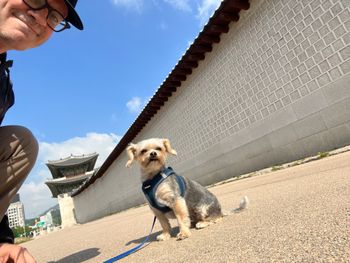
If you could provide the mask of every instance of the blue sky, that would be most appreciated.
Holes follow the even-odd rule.
[[[58,202],[52,198],[48,188],[43,182],[52,176],[45,164],[48,160],[64,158],[71,154],[78,155],[98,152],[99,156],[96,166],[100,166],[161,84],[202,29],[208,19],[219,5],[221,0],[119,0],[93,1],[79,0],[77,8],[86,28],[82,31],[72,28],[60,33],[55,33],[51,39],[41,47],[23,52],[13,51],[8,52],[8,58],[15,60],[11,73],[17,102],[8,112],[3,125],[17,124],[28,127],[38,139],[40,147],[38,159],[36,164],[20,191],[21,199],[25,206],[26,218],[32,218]]]

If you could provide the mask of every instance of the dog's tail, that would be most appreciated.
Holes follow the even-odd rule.
[[[241,200],[238,208],[233,209],[231,212],[232,213],[238,213],[245,209],[247,209],[249,204],[249,200],[247,196],[244,196]]]
[[[228,212],[227,211],[223,212],[223,216],[227,216],[233,214],[233,213],[237,213],[241,212],[246,209],[247,209],[247,208],[249,204],[249,200],[247,196],[244,196],[240,201],[239,206],[236,208]]]

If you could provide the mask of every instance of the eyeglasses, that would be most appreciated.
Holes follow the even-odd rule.
[[[48,6],[47,0],[23,0],[23,1],[27,6],[33,10],[40,10],[46,8],[48,9],[48,14],[46,19],[47,23],[47,24],[52,30],[56,32],[60,32],[66,29],[70,28],[70,26],[63,16],[60,12],[54,9],[49,5]]]

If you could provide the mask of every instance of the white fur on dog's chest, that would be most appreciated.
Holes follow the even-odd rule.
[[[158,187],[155,193],[155,197],[159,203],[168,207],[171,208],[171,206],[174,202],[175,197],[173,189],[165,182],[162,182]]]

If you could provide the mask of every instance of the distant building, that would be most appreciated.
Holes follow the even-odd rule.
[[[15,194],[17,195],[15,196],[7,210],[7,213],[9,221],[9,225],[11,228],[20,226],[21,227],[25,226],[25,219],[24,206],[22,202],[20,200],[19,194]]]
[[[79,187],[93,174],[96,161],[98,157],[98,153],[94,153],[89,155],[75,156],[72,155],[66,158],[58,160],[53,161],[49,161],[46,164],[50,171],[52,175],[53,179],[45,182],[49,188],[52,194],[52,197],[57,198],[61,194],[68,194]]]
[[[52,215],[51,210],[45,214],[45,222],[47,227],[52,226],[53,224],[53,219]]]
[[[63,159],[53,161],[49,161],[46,164],[54,178],[45,182],[52,194],[52,198],[58,198],[58,201],[60,209],[61,222],[62,228],[76,224],[74,204],[71,195],[72,192],[80,187],[98,170],[94,168],[98,156],[97,152],[89,155],[75,156],[72,155]],[[51,218],[50,224],[54,224]],[[49,220],[50,214],[48,220]]]
[[[58,207],[54,209],[50,209],[45,215],[45,219],[46,225],[47,227],[51,227],[61,225],[61,220],[60,211],[59,207]]]
[[[20,202],[20,195],[17,193],[14,197],[11,202],[12,203]]]

